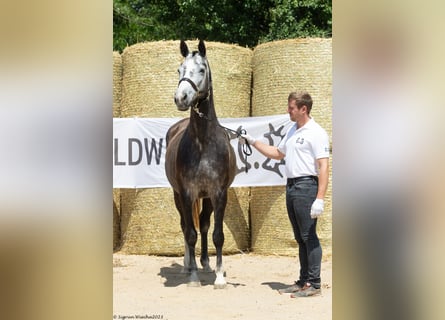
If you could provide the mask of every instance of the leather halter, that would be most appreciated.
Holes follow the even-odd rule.
[[[178,87],[182,81],[187,81],[192,87],[197,93],[198,91],[198,96],[200,93],[200,92],[197,86],[196,85],[191,79],[185,77],[181,79],[180,79],[178,83]]]
[[[192,108],[201,118],[205,118],[209,120],[210,120],[207,116],[200,112],[199,107],[198,105],[205,100],[209,98],[210,94],[211,86],[206,90],[208,91],[199,91],[199,89],[197,86],[191,79],[184,77],[179,80],[178,85],[179,86],[182,81],[184,81],[188,82],[197,93],[198,97],[197,102],[193,108]],[[202,98],[203,93],[205,94]]]

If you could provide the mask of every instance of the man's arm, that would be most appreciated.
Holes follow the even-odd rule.
[[[277,147],[269,145],[257,140],[248,134],[241,134],[241,136],[240,140],[243,144],[245,142],[243,140],[247,141],[250,145],[254,146],[257,150],[265,156],[272,159],[279,160],[283,159],[285,155],[286,154],[281,153]]]
[[[318,190],[316,198],[319,199],[324,199],[327,189],[329,178],[329,158],[320,158],[322,159],[317,159],[318,171],[319,171],[318,182]]]
[[[265,156],[272,159],[279,160],[283,159],[285,155],[279,151],[279,149],[275,146],[273,146],[269,145],[257,140],[252,145],[261,153]]]

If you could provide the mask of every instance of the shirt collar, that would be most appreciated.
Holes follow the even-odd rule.
[[[313,126],[315,122],[312,117],[311,117],[307,123],[302,127],[298,127],[298,124],[297,123],[295,124],[296,128],[296,130],[302,130],[306,128],[309,128]]]

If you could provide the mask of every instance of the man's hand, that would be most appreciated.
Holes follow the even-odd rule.
[[[243,144],[244,144],[246,140],[250,145],[253,145],[256,141],[257,140],[248,134],[241,134],[239,140],[240,143]]]
[[[324,209],[324,203],[323,199],[316,199],[313,203],[311,209],[311,218],[314,219],[318,217],[323,213]]]

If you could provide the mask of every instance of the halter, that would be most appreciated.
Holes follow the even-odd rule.
[[[185,81],[189,83],[196,92],[197,92],[198,98],[196,103],[192,108],[201,118],[205,118],[208,120],[210,120],[204,113],[200,112],[198,105],[202,102],[206,100],[210,97],[210,93],[211,87],[210,85],[207,91],[200,91],[196,84],[190,79],[185,77],[179,80],[178,85],[179,86],[181,82]]]

